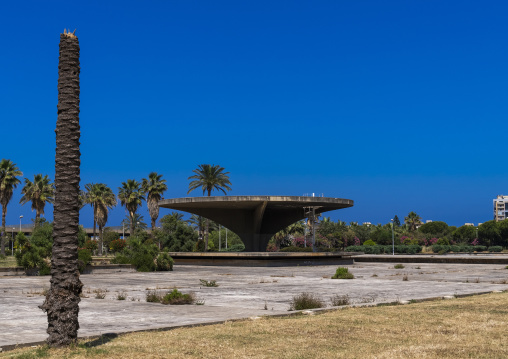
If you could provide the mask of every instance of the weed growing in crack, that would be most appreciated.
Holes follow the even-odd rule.
[[[338,267],[336,271],[336,272],[332,278],[333,279],[354,279],[354,275],[348,271],[348,268],[344,267]]]
[[[107,289],[103,289],[99,288],[94,290],[93,293],[95,293],[95,299],[105,299],[106,295],[106,294],[108,291]]]
[[[334,306],[340,306],[349,305],[350,303],[350,299],[348,295],[334,295],[331,299],[331,305]]]
[[[219,286],[214,279],[209,281],[201,279],[199,279],[200,282],[202,286],[207,287],[217,287]]]
[[[306,292],[299,295],[294,296],[290,303],[289,311],[312,309],[325,307],[325,305],[321,298],[314,294]]]

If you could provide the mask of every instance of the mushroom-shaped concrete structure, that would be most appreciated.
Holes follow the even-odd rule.
[[[160,207],[188,212],[208,218],[224,226],[238,234],[245,245],[245,251],[265,251],[268,242],[273,235],[296,221],[306,218],[306,213],[310,208],[314,209],[316,214],[354,206],[353,200],[336,198],[320,197],[278,196],[215,196],[213,197],[193,197],[169,199],[164,199],[159,202]]]

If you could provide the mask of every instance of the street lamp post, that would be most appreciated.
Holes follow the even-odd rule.
[[[478,239],[478,227],[476,227],[476,239]]]
[[[392,255],[394,255],[394,219],[391,219],[392,235]]]
[[[12,231],[12,237],[11,250],[13,256],[13,246],[14,240],[13,233],[15,229],[13,226]]]
[[[21,233],[21,220],[23,217],[23,215],[21,215],[19,216],[20,222],[19,230]]]
[[[125,240],[125,233],[124,228],[125,222],[122,222],[122,239]]]

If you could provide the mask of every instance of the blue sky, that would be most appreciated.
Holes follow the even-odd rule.
[[[505,157],[508,104],[508,49],[506,43],[508,3],[501,1],[331,1],[86,1],[31,1],[2,3],[0,14],[0,115],[1,123],[0,158],[12,159],[29,179],[39,172],[54,178],[54,163],[59,35],[65,28],[76,29],[81,48],[81,116],[82,183],[104,182],[117,191],[122,181],[145,178],[151,170],[163,174],[169,185],[165,198],[186,196],[191,171],[202,163],[218,164],[229,170],[234,195],[300,195],[311,192],[355,200],[355,207],[330,213],[333,220],[386,223],[396,214],[402,219],[410,211],[416,211],[423,219],[443,220],[452,225],[492,220],[492,199],[498,194],[508,194],[508,168]],[[8,207],[7,223],[15,224],[22,213],[25,222],[34,217],[29,205],[19,206],[20,187]],[[118,225],[127,212],[120,205],[112,211],[108,225]],[[81,211],[81,224],[92,225],[92,213],[89,207]],[[47,207],[47,218],[52,219],[52,207]],[[140,212],[149,221],[145,205]]]

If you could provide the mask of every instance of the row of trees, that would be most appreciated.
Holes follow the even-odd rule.
[[[102,255],[103,230],[107,224],[109,211],[119,203],[129,212],[130,234],[133,234],[137,221],[138,211],[144,201],[146,201],[151,221],[152,232],[155,228],[159,214],[159,202],[167,188],[166,180],[159,173],[151,172],[147,178],[143,178],[140,182],[134,179],[129,179],[120,186],[117,197],[109,186],[103,183],[89,183],[85,185],[80,197],[81,206],[90,205],[93,210],[93,235],[96,239],[97,225],[99,230],[99,255]],[[35,226],[43,214],[46,203],[53,203],[54,199],[55,187],[48,175],[36,174],[33,181],[25,177],[20,204],[32,203],[32,210],[36,211]],[[188,193],[200,188],[209,196],[215,190],[224,192],[231,190],[228,172],[224,172],[224,168],[217,165],[203,164],[193,171],[193,175],[188,178],[190,181]],[[2,207],[2,221],[1,254],[5,256],[5,247],[6,225],[5,220],[8,206],[14,191],[21,182],[19,178],[22,174],[16,164],[6,158],[0,162],[0,203]],[[201,231],[204,237],[204,245],[208,250],[209,229],[210,221],[205,220],[205,227]]]
[[[420,216],[414,212],[410,212],[404,219],[402,225],[396,215],[390,223],[373,225],[366,223],[361,225],[356,222],[347,223],[339,220],[335,222],[331,221],[329,217],[323,217],[316,226],[316,245],[322,249],[343,248],[353,245],[361,245],[367,242],[369,244],[392,245],[392,236],[396,245],[402,244],[426,246],[437,244],[443,245],[462,244],[467,245],[498,246],[508,247],[508,220],[499,222],[493,221],[486,222],[477,227],[466,225],[460,227],[450,226],[446,222],[438,221],[422,224]],[[267,249],[271,251],[276,251],[288,247],[294,246],[298,247],[311,246],[311,231],[308,223],[301,221],[289,226],[275,235],[270,242]]]

